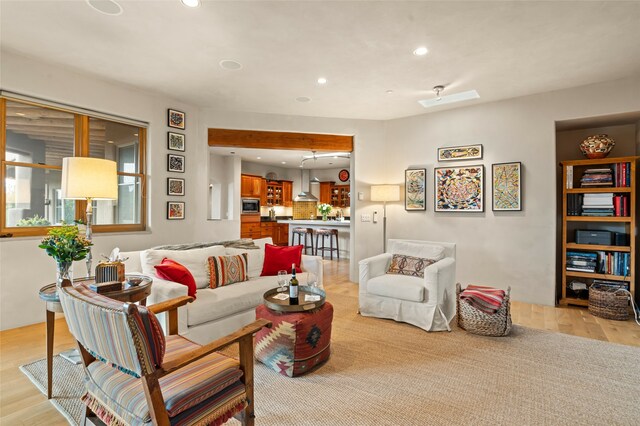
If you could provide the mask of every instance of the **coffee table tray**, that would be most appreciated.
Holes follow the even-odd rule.
[[[324,290],[320,288],[308,286],[299,286],[299,299],[300,303],[297,305],[289,305],[289,299],[281,300],[272,298],[277,294],[284,293],[288,295],[289,288],[287,285],[284,292],[278,292],[279,288],[271,289],[264,293],[263,297],[265,306],[271,310],[285,312],[303,312],[315,309],[323,305],[326,299],[326,294]],[[304,299],[307,294],[320,296],[320,300],[312,302],[305,302]]]

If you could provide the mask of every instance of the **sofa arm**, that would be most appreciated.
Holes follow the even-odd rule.
[[[315,274],[317,278],[318,282],[318,287],[323,288],[323,262],[322,257],[316,256],[302,255],[300,266],[303,271]]]
[[[455,300],[455,259],[448,257],[428,266],[424,271],[424,284],[427,291],[427,305],[440,305],[446,301]]]
[[[377,276],[385,274],[389,267],[393,255],[388,252],[368,258],[364,259],[359,262],[359,290],[360,294],[366,294],[366,288],[369,280]]]
[[[151,293],[148,299],[148,304],[155,304],[188,295],[188,288],[184,285],[170,281],[161,279],[157,277],[153,277],[153,282],[151,288]],[[187,306],[183,306],[178,309],[178,333],[181,335],[187,335]],[[170,329],[169,316],[167,313],[159,313],[157,316],[166,334],[169,334]]]

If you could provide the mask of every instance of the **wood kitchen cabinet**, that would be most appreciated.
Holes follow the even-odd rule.
[[[265,178],[261,178],[260,193],[260,205],[263,206],[267,206],[267,181]]]
[[[292,181],[282,181],[282,197],[283,205],[286,207],[291,207],[293,206],[292,185]]]
[[[284,246],[288,245],[288,224],[282,224],[274,222],[262,222],[260,226],[261,233],[260,231],[261,238],[271,237],[273,241],[273,244],[277,245]]]
[[[259,176],[241,174],[241,197],[252,198],[260,198],[261,194],[262,178]]]
[[[261,227],[260,216],[256,214],[251,215],[241,215],[241,238],[248,238],[257,239],[261,238]]]
[[[334,182],[320,182],[320,195],[319,199],[320,203],[332,204],[331,203],[331,189],[334,184]]]

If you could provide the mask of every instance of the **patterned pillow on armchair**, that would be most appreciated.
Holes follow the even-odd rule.
[[[387,274],[394,274],[412,276],[422,278],[424,277],[424,269],[430,265],[436,262],[436,260],[416,257],[405,255],[394,254],[390,265]]]

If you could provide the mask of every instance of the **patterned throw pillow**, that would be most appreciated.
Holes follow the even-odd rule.
[[[404,255],[394,254],[387,274],[395,274],[411,276],[423,278],[424,276],[424,269],[430,265],[436,262],[436,260],[416,257]]]
[[[238,255],[218,256],[212,256],[207,259],[209,267],[209,287],[213,289],[227,285],[248,280],[247,271],[247,253],[243,253]]]

